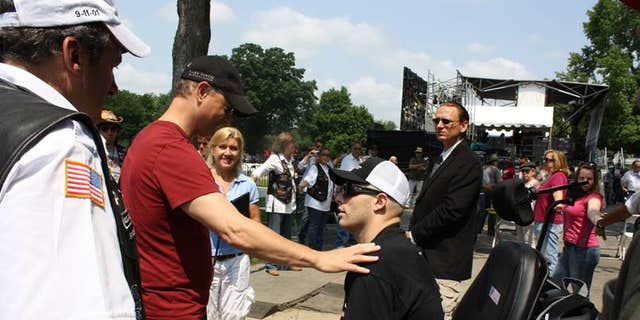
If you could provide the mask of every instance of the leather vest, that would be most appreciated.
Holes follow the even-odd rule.
[[[69,110],[53,105],[26,89],[0,79],[0,185],[3,185],[11,169],[20,158],[58,125],[66,120],[74,120],[79,122],[90,132],[100,156],[107,190],[117,228],[117,233],[122,259],[124,272],[135,303],[136,319],[144,319],[145,315],[141,295],[141,284],[137,250],[135,240],[135,232],[128,212],[125,208],[120,192],[110,174],[107,165],[107,159],[100,135],[95,127],[91,118],[86,114]]]
[[[273,170],[269,174],[269,179],[267,193],[273,195],[275,198],[284,203],[287,204],[292,201],[293,183],[293,177],[290,173],[287,163],[282,159],[280,159],[283,169],[282,174],[276,174]]]
[[[316,200],[322,202],[326,200],[328,196],[329,188],[329,179],[327,175],[324,171],[319,163],[315,163],[318,172],[317,176],[316,181],[313,186],[309,187],[307,190],[307,194]]]

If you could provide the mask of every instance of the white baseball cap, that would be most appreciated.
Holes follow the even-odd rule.
[[[138,57],[147,56],[150,52],[150,47],[125,26],[119,18],[113,0],[13,0],[16,11],[0,14],[0,28],[5,27],[48,27],[76,25],[97,22],[103,22],[112,34],[128,52]]]
[[[409,184],[407,179],[403,172],[394,164],[388,160],[384,160],[378,157],[371,157],[361,164],[361,167],[348,171],[336,169],[330,169],[330,174],[331,178],[335,184],[340,185],[349,182],[359,184],[370,184],[389,196],[402,206],[406,203],[409,195]]]

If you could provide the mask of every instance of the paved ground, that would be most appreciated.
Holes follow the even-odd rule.
[[[271,276],[265,273],[262,264],[255,264],[252,269],[251,284],[256,292],[256,300],[248,319],[287,320],[319,320],[338,319],[340,314],[343,300],[343,286],[344,273],[332,274],[325,274],[309,268],[299,272],[284,271],[277,277]],[[605,282],[617,276],[621,263],[619,259],[615,257],[618,244],[618,238],[610,235],[606,241],[601,241],[601,260],[595,272],[592,287],[591,300],[601,311],[602,289]],[[491,238],[484,234],[479,236],[478,246],[474,254],[473,277],[478,273],[484,264],[490,251]],[[332,248],[335,238],[335,225],[328,225],[327,236],[325,243],[325,248]],[[509,240],[514,237],[508,229],[505,233],[505,239]],[[613,236],[620,225],[612,227],[610,232]],[[467,287],[471,284],[473,278],[462,283]]]

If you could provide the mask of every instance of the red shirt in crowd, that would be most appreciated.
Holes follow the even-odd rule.
[[[534,220],[537,222],[544,222],[546,211],[549,206],[553,201],[553,193],[544,193],[546,194],[541,194],[537,197],[534,208]],[[559,171],[554,173],[539,186],[539,189],[544,189],[561,185],[568,183],[567,175],[563,172]],[[552,223],[557,224],[563,223],[563,219],[560,210],[556,210]],[[563,198],[567,197],[566,196],[566,190],[563,191]]]
[[[140,132],[129,149],[122,168],[121,185],[124,201],[133,221],[137,237],[137,246],[139,251],[144,305],[149,319],[204,319],[212,272],[209,233],[208,229],[185,213],[180,206],[200,196],[219,191],[217,186],[206,164],[193,145],[184,131],[174,123],[163,121],[155,121]]]
[[[595,232],[594,224],[589,219],[587,215],[587,210],[588,202],[592,199],[599,199],[602,204],[603,202],[603,198],[601,194],[597,192],[593,192],[577,200],[576,200],[572,206],[568,206],[564,208],[564,233],[563,237],[564,241],[575,245],[578,247],[597,247],[599,244]]]

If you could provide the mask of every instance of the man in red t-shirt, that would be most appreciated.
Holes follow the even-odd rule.
[[[239,74],[224,57],[204,56],[195,59],[187,65],[174,90],[174,97],[166,112],[158,119],[140,132],[129,149],[122,168],[121,185],[124,201],[131,215],[137,236],[137,244],[139,251],[144,305],[149,319],[204,319],[212,273],[208,229],[212,230],[231,245],[255,256],[281,264],[315,268],[327,272],[352,271],[367,273],[367,269],[357,266],[357,263],[376,261],[377,257],[364,255],[380,248],[371,243],[325,252],[319,252],[287,240],[260,224],[244,217],[220,192],[203,159],[189,142],[193,135],[209,136],[221,125],[228,123],[233,112],[243,116],[257,112],[246,99]]]

